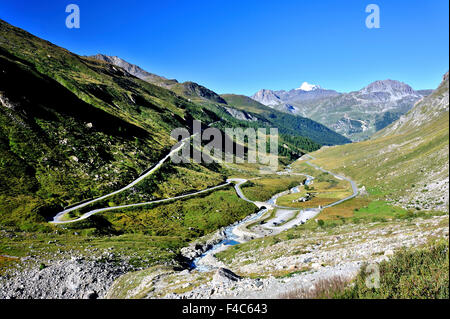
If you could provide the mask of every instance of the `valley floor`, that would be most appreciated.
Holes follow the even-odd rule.
[[[24,266],[1,277],[0,298],[283,298],[296,291],[305,291],[312,293],[328,282],[336,282],[346,286],[357,275],[364,264],[376,264],[391,257],[402,248],[414,248],[423,246],[433,240],[449,239],[449,214],[436,212],[414,213],[381,206],[381,211],[375,216],[361,214],[359,209],[352,208],[349,216],[330,215],[329,210],[336,205],[338,213],[349,200],[355,201],[364,209],[369,210],[371,200],[364,194],[353,200],[359,191],[355,182],[303,160],[296,162],[293,169],[289,167],[277,176],[252,179],[250,184],[243,189],[246,179],[230,178],[227,183],[234,182],[236,194],[243,200],[262,208],[262,212],[230,226],[231,238],[226,229],[222,229],[213,234],[197,240],[181,250],[183,256],[192,262],[196,259],[195,269],[175,267],[173,263],[160,263],[150,268],[134,267],[128,258],[91,250],[87,257],[81,256],[74,251],[61,255],[59,249],[44,260],[36,256],[23,257]],[[275,194],[268,200],[259,196],[273,193],[276,189],[275,184],[285,185],[288,179],[291,185],[287,190]],[[237,240],[232,245],[219,243],[230,238]],[[300,176],[305,179],[298,185]]]
[[[235,271],[242,279],[236,280],[217,271],[205,272],[191,271],[153,270],[147,274],[143,274],[138,289],[128,290],[129,286],[138,276],[125,276],[116,282],[109,292],[109,297],[121,297],[132,298],[137,296],[147,298],[279,298],[292,291],[303,289],[311,292],[325,280],[336,280],[348,283],[357,274],[364,263],[375,264],[392,257],[396,251],[404,247],[415,248],[425,245],[432,239],[444,239],[448,241],[449,228],[447,215],[393,222],[379,222],[361,225],[348,224],[317,231],[305,230],[299,238],[281,241],[268,238],[249,242],[238,248],[225,251],[216,258],[217,265]]]

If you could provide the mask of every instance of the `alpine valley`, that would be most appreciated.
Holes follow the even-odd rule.
[[[250,97],[237,94],[219,94],[195,82],[182,82],[152,73],[119,57],[102,54],[84,56],[74,53],[0,20],[0,298],[308,298],[449,298],[449,196],[449,75],[445,74],[440,85],[432,90],[414,90],[405,83],[392,80],[376,80],[357,92],[341,93],[304,82],[299,88],[288,91],[261,90]],[[278,130],[277,154],[267,154],[268,158],[279,163],[276,171],[265,170],[262,164],[239,160],[222,147],[220,151],[233,157],[233,162],[225,162],[210,154],[213,161],[176,163],[169,158],[184,146],[197,151],[208,149],[206,142],[194,143],[196,121],[203,133],[214,127],[236,148],[243,148],[245,160],[257,151],[248,138],[227,135],[227,128]],[[374,266],[380,271],[379,288],[374,289],[365,284]],[[215,309],[190,305],[186,312],[214,314]],[[190,136],[176,141],[170,134],[176,128],[186,129]]]

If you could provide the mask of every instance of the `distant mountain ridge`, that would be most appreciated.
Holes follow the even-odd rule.
[[[251,97],[264,104],[280,111],[291,113],[310,118],[323,124],[354,141],[367,139],[377,131],[387,126],[411,109],[414,104],[425,96],[430,94],[432,90],[425,90],[415,91],[409,85],[395,80],[387,79],[373,82],[358,91],[347,93],[341,93],[331,90],[325,90],[316,85],[312,86],[305,82],[305,88],[311,88],[310,92],[299,89],[284,91],[260,90]]]
[[[281,104],[291,104],[297,102],[310,101],[327,97],[337,96],[341,94],[333,90],[322,89],[319,85],[312,85],[306,82],[305,82],[298,88],[287,91],[283,90],[273,91],[274,90],[263,89],[255,93],[251,98],[267,106],[275,106]],[[295,114],[295,110],[287,108],[285,109]],[[276,108],[279,109],[284,109],[282,108]]]
[[[393,98],[397,98],[409,95],[413,95],[417,93],[408,85],[402,82],[389,79],[385,80],[379,80],[371,83],[359,91],[362,93],[380,93],[378,92],[386,93],[390,93]]]
[[[89,58],[95,59],[121,67],[125,67],[125,71],[143,80],[170,90],[190,101],[198,103],[208,108],[220,108],[227,114],[238,120],[253,122],[259,121],[259,124],[266,125],[270,124],[273,127],[278,127],[281,134],[307,137],[322,145],[330,145],[348,143],[350,140],[328,128],[310,119],[285,113],[294,113],[292,112],[279,112],[280,110],[265,109],[261,114],[255,115],[238,108],[239,112],[232,110],[237,107],[232,103],[236,100],[239,100],[239,104],[254,107],[255,103],[259,109],[264,106],[254,100],[247,97],[243,99],[238,95],[234,95],[235,99],[231,99],[231,102],[209,89],[194,82],[189,81],[181,83],[175,80],[168,80],[164,77],[153,74],[120,58],[98,54]],[[303,94],[306,96],[316,94],[321,94],[318,86],[307,84],[306,82],[302,85],[307,87],[310,91],[299,91],[293,94]],[[285,105],[286,108],[294,108],[294,106],[289,105]],[[248,103],[248,100],[252,101],[253,103]],[[291,90],[293,93],[297,90]]]
[[[319,159],[317,164],[355,178],[359,188],[363,186],[378,197],[383,197],[390,200],[393,204],[417,211],[428,210],[448,211],[449,199],[448,193],[449,189],[449,72],[443,76],[441,84],[433,92],[416,103],[409,111],[394,122],[373,135],[369,140],[335,147],[323,148],[313,155]],[[410,88],[395,85],[392,88],[401,90],[396,94],[406,93]],[[376,83],[367,90],[380,89],[385,83]]]

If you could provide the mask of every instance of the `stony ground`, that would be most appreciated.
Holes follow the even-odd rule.
[[[448,215],[373,223],[346,224],[319,231],[305,230],[298,237],[288,240],[275,242],[269,238],[252,241],[220,260],[210,255],[210,264],[215,264],[218,268],[207,272],[185,270],[181,271],[168,267],[135,271],[125,260],[107,251],[88,258],[73,254],[67,254],[49,259],[44,262],[36,256],[23,258],[19,267],[0,277],[0,299],[11,298],[179,298],[277,298],[291,291],[301,289],[314,290],[319,281],[338,277],[344,280],[349,280],[354,277],[363,263],[375,263],[390,257],[400,247],[416,247],[426,243],[431,238],[448,238],[449,230],[449,219]],[[184,252],[196,256],[222,237],[220,230],[198,245],[193,245]]]
[[[263,241],[256,243],[260,248],[250,246],[246,249],[238,250],[232,257],[219,261],[217,265],[234,271],[237,275],[232,277],[221,269],[209,272],[187,271],[178,272],[172,270],[159,272],[157,276],[149,275],[150,280],[141,280],[146,283],[133,292],[137,296],[148,298],[278,298],[283,294],[300,288],[315,289],[315,284],[322,279],[330,279],[336,277],[347,281],[355,276],[363,263],[376,263],[386,259],[393,255],[395,251],[403,247],[417,247],[426,243],[432,238],[448,238],[449,230],[449,220],[448,215],[425,218],[365,224],[351,224],[339,226],[320,232],[307,232],[301,237],[265,246]],[[136,279],[132,276],[127,279],[132,281]],[[122,282],[122,288],[126,286],[126,282]]]
[[[106,252],[102,254],[88,259],[77,255],[71,255],[66,254],[59,256],[54,260],[35,257],[29,257],[23,258],[19,268],[12,270],[0,277],[0,299],[76,299],[80,298],[89,299],[95,299],[104,297],[107,291],[114,281],[121,275],[133,269],[127,262],[118,258],[111,253]]]

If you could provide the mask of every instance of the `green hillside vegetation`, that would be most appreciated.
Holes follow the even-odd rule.
[[[244,217],[254,211],[255,207],[237,198],[232,189],[225,189],[198,197],[154,207],[144,207],[95,215],[80,223],[62,226],[47,224],[48,220],[64,207],[103,195],[125,186],[162,158],[175,142],[170,137],[171,129],[178,127],[190,127],[194,118],[206,124],[215,122],[218,128],[235,127],[273,127],[273,123],[266,121],[251,123],[235,119],[213,102],[225,103],[221,98],[214,101],[215,93],[192,84],[190,91],[174,92],[139,79],[111,64],[91,58],[79,56],[1,21],[0,22],[0,224],[4,230],[16,233],[25,231],[19,238],[31,244],[21,246],[20,241],[4,242],[0,247],[0,253],[23,256],[36,244],[44,250],[43,238],[51,238],[56,230],[58,239],[67,250],[86,247],[89,242],[98,248],[107,244],[102,240],[105,235],[109,237],[113,248],[123,251],[136,235],[136,251],[141,251],[141,245],[148,237],[155,255],[151,260],[173,258],[186,242]],[[223,183],[228,176],[239,173],[255,176],[259,166],[233,164],[226,168],[216,164],[190,164],[174,165],[167,163],[146,180],[125,192],[76,212],[66,218],[73,218],[95,208],[142,202],[189,193]],[[300,134],[309,130],[292,130],[292,136],[282,135],[279,152],[281,163],[287,163],[304,152],[318,149],[321,145]],[[29,232],[45,232],[30,238]],[[196,99],[195,94],[203,94],[204,98]],[[172,253],[164,253],[169,245]],[[71,244],[75,237],[77,245]]]
[[[0,49],[0,96],[2,103],[0,110],[0,195],[1,223],[27,230],[35,229],[63,206],[104,194],[126,185],[167,153],[174,142],[170,138],[170,131],[176,127],[190,127],[193,117],[207,123],[219,119],[215,115],[167,90],[138,79],[107,63],[80,57],[1,21],[0,26],[0,37],[9,41],[2,41]],[[213,178],[218,175],[204,167],[214,183],[224,178]],[[177,175],[179,171],[173,171],[156,182],[169,179],[171,174]],[[206,184],[194,182],[193,190]],[[178,183],[174,188],[192,189]],[[159,190],[155,195],[165,195],[168,191]],[[184,170],[184,175],[188,180],[189,172]]]
[[[338,200],[352,195],[352,191],[350,183],[344,180],[338,180],[331,175],[326,173],[317,174],[316,171],[314,182],[311,186],[302,186],[299,193],[295,193],[282,196],[277,199],[277,204],[284,206],[298,208],[311,208],[330,204]],[[298,201],[298,199],[306,196],[306,194],[310,194],[310,200],[304,202]]]
[[[379,264],[380,270],[380,289],[368,288],[366,284],[366,280],[370,280],[371,273],[364,266],[354,282],[353,286],[335,294],[333,298],[364,299],[449,299],[449,278],[448,274],[449,264],[449,244],[445,241],[441,241],[419,249],[404,249],[396,253],[394,257],[388,261],[384,261]]]
[[[269,200],[272,196],[291,188],[295,187],[299,185],[304,182],[305,178],[304,176],[292,175],[293,176],[279,175],[275,175],[271,176],[266,176],[256,179],[247,182],[241,186],[242,191],[248,199],[256,201],[265,201]]]
[[[234,190],[230,187],[183,200],[137,208],[107,212],[92,216],[82,221],[58,226],[58,231],[47,233],[14,232],[14,237],[0,236],[0,250],[2,254],[20,257],[38,253],[42,257],[53,253],[76,251],[83,255],[92,255],[92,249],[110,249],[112,252],[127,256],[133,256],[135,264],[148,266],[163,263],[176,263],[179,250],[191,240],[233,223],[257,211],[256,206],[239,199]],[[12,264],[12,260],[4,260],[5,263]],[[55,243],[50,246],[49,242]]]
[[[101,215],[111,223],[114,228],[119,232],[140,233],[158,236],[178,236],[182,238],[186,241],[205,235],[219,228],[233,223],[238,220],[242,219],[249,214],[256,212],[257,208],[252,204],[239,199],[236,194],[232,186],[228,187],[204,194],[171,202],[166,204],[154,205],[147,207],[133,208],[121,211],[106,212]]]
[[[0,96],[1,100],[0,119],[0,194],[1,224],[26,230],[52,230],[45,220],[64,207],[86,199],[93,198],[123,187],[158,161],[167,153],[174,142],[169,135],[173,128],[190,126],[194,118],[209,123],[220,119],[218,115],[167,90],[138,79],[111,64],[89,58],[81,57],[1,21],[0,34],[2,40],[0,50]],[[223,182],[228,173],[218,165],[189,164],[173,166],[167,165],[131,191],[111,200],[120,203],[125,203],[163,198],[206,188]]]
[[[414,188],[423,191],[427,186],[423,179],[424,173],[448,165],[448,108],[432,121],[422,123],[419,128],[399,129],[390,126],[370,141],[318,149],[323,145],[346,144],[349,140],[312,120],[276,111],[246,97],[237,95],[219,95],[193,82],[178,83],[172,80],[158,85],[136,78],[121,68],[97,59],[79,56],[12,26],[0,19],[0,228],[0,255],[19,256],[42,255],[74,250],[89,255],[95,249],[106,249],[135,258],[146,266],[159,263],[176,264],[180,249],[193,240],[242,219],[257,210],[256,206],[238,198],[232,185],[181,200],[105,212],[73,224],[53,225],[47,221],[65,207],[112,192],[130,183],[167,154],[175,142],[170,136],[172,129],[180,127],[191,128],[194,119],[202,121],[205,127],[212,123],[221,130],[231,127],[250,128],[277,127],[280,134],[279,149],[280,168],[307,152],[313,152],[318,165],[352,178],[368,188],[369,196],[356,198],[320,213],[317,223],[312,221],[267,239],[268,243],[303,236],[303,230],[328,230],[340,224],[406,219],[430,215],[424,212],[415,212],[387,204]],[[261,175],[258,164],[174,164],[167,162],[150,177],[131,189],[67,215],[67,219],[77,218],[91,209],[143,202],[185,194],[221,184],[229,177],[255,178],[241,187],[251,200],[267,200],[275,194],[304,182],[304,176]],[[315,175],[318,195],[313,206],[345,196],[348,192],[348,184],[329,178],[301,162],[292,164],[294,171]],[[257,121],[247,121],[236,118],[225,107],[247,112]],[[220,253],[230,257],[235,250],[253,248],[262,242],[257,240]],[[430,100],[448,93],[448,85],[430,94]],[[14,260],[1,257],[0,270],[14,264]],[[246,157],[251,152],[246,141],[234,141],[246,145]]]
[[[382,261],[379,265],[379,288],[369,288],[367,282],[375,283],[373,269],[368,268],[367,264],[363,265],[355,280],[349,281],[344,278],[336,277],[321,279],[316,284],[317,289],[313,290],[299,289],[285,293],[280,297],[290,299],[396,299],[449,299],[449,278],[448,274],[449,256],[448,242],[438,241],[419,248],[404,248],[396,253],[390,260]]]
[[[274,110],[267,106],[266,106],[259,102],[254,100],[247,96],[235,94],[222,94],[221,96],[227,103],[227,104],[231,105],[235,108],[244,111],[251,112],[257,114],[261,114],[265,112],[270,112]]]

